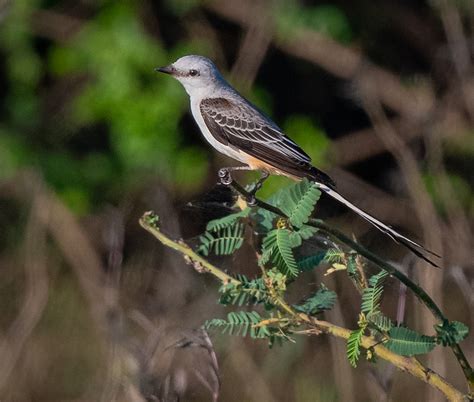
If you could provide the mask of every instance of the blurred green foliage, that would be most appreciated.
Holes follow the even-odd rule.
[[[286,0],[279,3],[279,7],[275,8],[276,12],[277,27],[281,34],[290,35],[293,33],[295,28],[305,28],[319,32],[336,40],[343,43],[349,43],[353,36],[349,22],[347,18],[338,6],[330,4],[314,6],[309,5],[303,7],[297,0]]]
[[[40,1],[18,1],[13,4],[10,16],[0,29],[1,50],[7,55],[6,61],[9,89],[6,101],[7,118],[0,128],[0,175],[7,178],[23,167],[34,167],[41,172],[62,198],[76,213],[86,214],[105,201],[113,201],[126,188],[136,187],[151,175],[156,176],[179,192],[189,193],[201,189],[210,169],[208,157],[212,151],[189,143],[180,121],[188,111],[187,96],[179,84],[167,77],[160,77],[153,72],[154,66],[167,64],[186,53],[207,53],[206,44],[190,41],[178,44],[168,50],[157,40],[144,30],[137,3],[131,2],[104,2],[95,17],[85,22],[80,31],[64,44],[49,43],[44,54],[40,54],[35,47],[35,36],[27,27],[36,9],[42,5]],[[319,165],[323,161],[328,142],[324,133],[307,118],[294,115],[283,126],[293,138],[300,143]],[[307,15],[293,3],[288,19],[305,17],[299,24],[310,25],[316,29],[327,29],[338,38],[347,38],[348,29],[343,18],[333,6],[312,8]],[[45,80],[51,78],[67,88],[61,111],[54,115],[41,116],[44,106],[38,94]],[[267,113],[271,114],[272,99],[265,90],[257,87],[249,96]],[[197,5],[195,1],[166,2],[172,14],[183,15]],[[278,178],[270,180],[265,192],[272,192],[286,180]],[[98,147],[94,143],[105,144]]]
[[[179,123],[187,108],[187,98],[181,87],[171,80],[159,77],[152,71],[155,66],[167,64],[178,56],[197,49],[199,45],[178,45],[170,53],[143,30],[135,4],[131,2],[108,2],[95,17],[86,23],[75,37],[65,45],[54,44],[48,47],[47,63],[43,63],[34,48],[34,35],[26,28],[33,11],[39,5],[29,1],[20,1],[13,4],[10,17],[1,29],[1,46],[7,57],[9,92],[6,102],[8,115],[6,122],[0,129],[0,169],[2,177],[13,175],[18,168],[35,165],[56,189],[62,198],[78,213],[86,213],[98,202],[111,198],[125,187],[135,185],[151,174],[157,175],[179,191],[195,191],[201,187],[208,170],[207,152],[199,147],[187,145]],[[60,141],[49,133],[37,132],[41,125],[39,87],[42,79],[50,74],[60,80],[74,79],[81,80],[80,89],[66,97],[66,122],[61,121]],[[66,142],[82,134],[84,128],[95,130],[98,124],[105,124],[107,130],[97,129],[95,135],[108,137],[103,140],[109,146],[83,154]],[[44,116],[43,120],[55,119],[51,116]]]

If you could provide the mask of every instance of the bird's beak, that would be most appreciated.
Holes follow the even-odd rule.
[[[167,74],[173,75],[173,74],[176,70],[172,65],[168,65],[170,66],[160,67],[155,68],[155,71]]]

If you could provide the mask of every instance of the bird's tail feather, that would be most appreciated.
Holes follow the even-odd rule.
[[[333,189],[324,184],[319,184],[319,188],[324,192],[346,206],[377,228],[377,229],[391,237],[394,241],[399,243],[411,250],[414,254],[423,259],[437,268],[439,266],[425,256],[420,250],[440,258],[439,255],[427,249],[418,243],[399,233],[390,227],[359,208],[350,202]]]

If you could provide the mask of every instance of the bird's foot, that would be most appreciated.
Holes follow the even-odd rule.
[[[230,185],[232,183],[233,179],[230,172],[228,168],[222,168],[218,171],[218,175],[220,183],[226,186]]]
[[[245,200],[248,205],[248,206],[252,207],[257,205],[257,201],[255,195],[253,193],[249,193],[249,195],[245,197]]]

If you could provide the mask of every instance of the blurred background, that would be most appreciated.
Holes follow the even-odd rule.
[[[216,170],[233,163],[212,150],[203,140],[188,110],[188,97],[177,82],[152,70],[189,53],[212,57],[227,79],[276,121],[336,181],[341,192],[358,205],[441,254],[441,271],[428,267],[330,199],[322,199],[315,214],[358,240],[417,279],[451,319],[473,326],[474,108],[474,3],[470,0],[336,0],[329,2],[286,0],[160,0],[117,1],[97,0],[0,0],[0,401],[210,401],[220,391],[221,401],[363,401],[442,400],[419,381],[381,362],[352,369],[346,360],[344,342],[326,337],[297,338],[295,342],[269,350],[266,343],[199,331],[205,319],[223,316],[229,311],[217,304],[217,283],[193,271],[179,256],[161,246],[138,226],[138,217],[151,208],[161,216],[164,232],[193,244],[208,220],[229,212],[233,195],[216,185]],[[399,318],[426,334],[434,334],[431,314],[394,282],[389,280],[383,307],[392,319]],[[360,300],[343,273],[325,277],[319,269],[308,282],[325,284],[339,293],[338,305],[324,318],[345,327],[355,328]],[[438,350],[422,360],[461,390],[466,390],[462,373],[449,350]],[[230,272],[244,272],[251,276],[255,267],[251,247],[245,247],[236,257],[214,261]],[[272,177],[261,192],[262,198],[289,181]],[[473,335],[462,344],[472,364],[474,358]],[[300,297],[308,295],[309,283],[295,284]],[[247,183],[253,176],[240,177]]]

